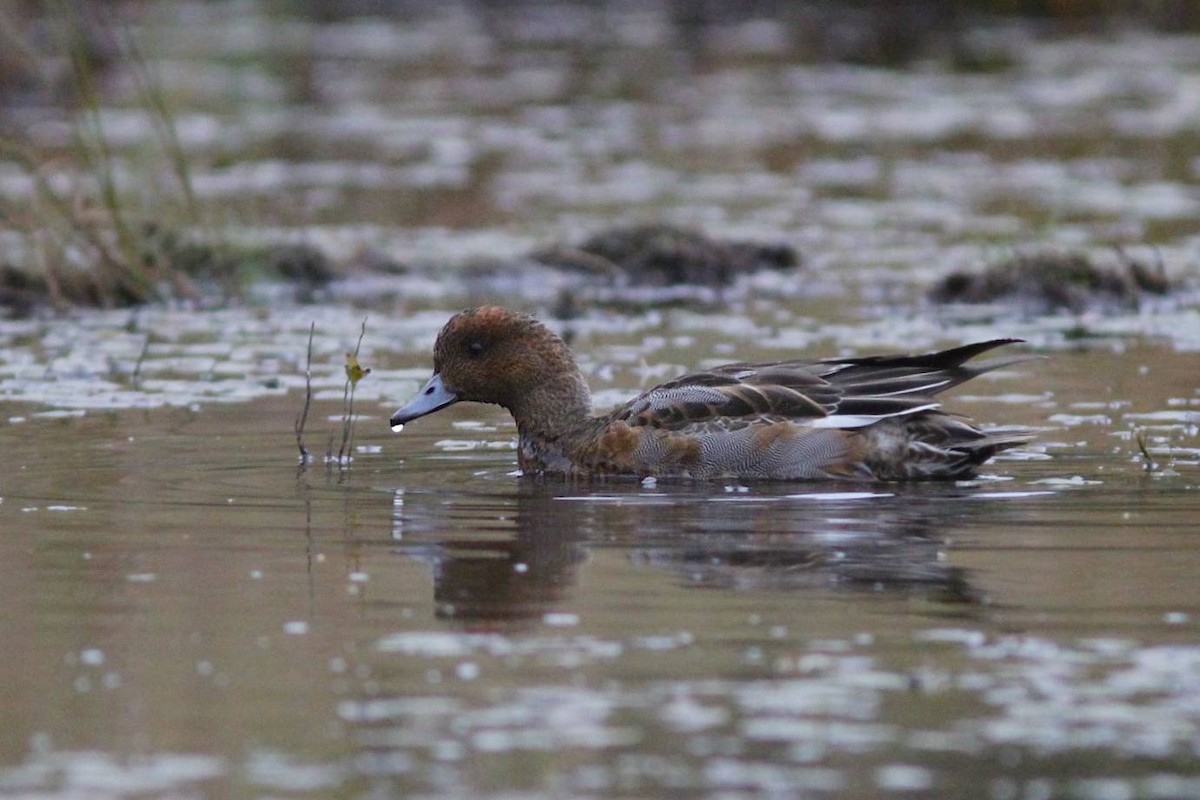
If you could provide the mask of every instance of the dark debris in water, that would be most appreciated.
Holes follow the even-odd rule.
[[[1137,310],[1148,296],[1165,296],[1176,288],[1164,273],[1161,262],[1152,266],[1122,254],[1120,265],[1108,266],[1097,263],[1094,258],[1080,252],[1058,252],[1049,250],[1017,255],[994,263],[982,271],[956,271],[943,278],[930,292],[931,300],[940,303],[1017,303],[1030,313],[1074,312],[1105,309]]]
[[[608,227],[577,244],[562,243],[509,258],[483,258],[464,264],[457,273],[469,294],[493,298],[499,295],[556,297],[559,318],[574,317],[580,307],[604,306],[634,312],[670,306],[711,307],[721,304],[725,291],[742,276],[768,270],[787,272],[799,268],[802,259],[796,249],[784,242],[769,243],[715,238],[695,230],[663,224]]]
[[[49,294],[49,288],[46,279],[42,276],[5,263],[0,265],[0,308],[9,309],[15,316],[22,317],[30,315],[40,306],[45,304]]]
[[[788,244],[715,239],[697,231],[666,225],[656,224],[606,229],[592,236],[577,246],[559,245],[533,253],[532,259],[542,264],[566,271],[611,278],[630,286],[645,287],[699,286],[717,288],[731,284],[737,276],[767,269],[794,269],[800,265],[800,254]]]
[[[293,286],[298,300],[303,302],[312,300],[315,291],[342,276],[342,271],[322,249],[308,243],[282,243],[253,246],[237,246],[228,243],[213,245],[191,239],[170,231],[148,226],[144,238],[144,263],[156,273],[178,275],[189,281],[217,287],[222,295],[237,297],[248,284],[260,281],[283,281]],[[209,293],[196,287],[190,294],[202,296]]]

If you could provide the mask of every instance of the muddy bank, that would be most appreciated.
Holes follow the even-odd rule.
[[[689,297],[708,297],[742,277],[764,270],[792,271],[800,267],[800,253],[785,241],[761,242],[713,237],[693,229],[659,224],[604,229],[577,243],[563,243],[533,250],[515,259],[477,259],[458,266],[436,263],[414,268],[380,251],[363,249],[340,261],[313,243],[288,243],[251,246],[209,245],[148,225],[139,242],[139,273],[103,262],[89,268],[53,269],[48,276],[6,264],[0,270],[0,306],[19,316],[50,308],[87,307],[128,307],[150,302],[185,302],[206,308],[244,299],[254,285],[267,283],[283,284],[298,303],[329,299],[322,291],[335,281],[357,278],[395,277],[413,273],[452,284],[449,278],[455,274],[462,293],[497,292],[509,295],[509,302],[521,302],[524,289],[532,289],[539,273],[553,273],[552,283],[579,302],[624,300],[646,303]],[[392,289],[403,294],[403,280]]]

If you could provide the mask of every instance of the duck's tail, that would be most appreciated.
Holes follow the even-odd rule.
[[[972,478],[981,465],[1002,451],[1028,443],[1035,437],[1031,430],[1016,427],[981,430],[965,419],[935,411],[912,416],[884,420],[862,430],[866,454],[864,464],[878,480],[952,480]]]

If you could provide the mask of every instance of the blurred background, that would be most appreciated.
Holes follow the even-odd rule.
[[[880,267],[926,284],[949,270],[979,264],[1010,248],[1046,244],[1101,249],[1153,244],[1171,268],[1195,245],[1198,225],[1200,5],[1184,0],[1121,2],[1098,0],[910,2],[448,2],[172,2],[9,3],[3,8],[0,83],[0,229],[9,295],[19,287],[11,268],[51,274],[62,302],[121,304],[157,297],[236,295],[261,276],[321,282],[349,275],[418,272],[458,282],[463,263],[521,274],[517,261],[538,249],[580,242],[611,226],[650,223],[787,245],[818,268]],[[117,287],[72,288],[75,268],[100,265]]]
[[[1188,800],[1200,796],[1200,548],[1196,533],[1200,440],[1200,5],[1192,0],[905,2],[57,2],[0,3],[0,586],[0,797],[379,797],[1044,798]],[[989,374],[946,399],[981,422],[1034,427],[1038,440],[991,463],[977,482],[910,486],[540,482],[515,476],[514,423],[501,408],[464,403],[391,434],[387,417],[429,379],[431,344],[452,311],[484,300],[526,308],[568,337],[601,410],[686,371],[717,363],[930,349],[1003,336],[1026,339],[1011,352],[1046,356]],[[351,388],[348,353],[373,371]]]

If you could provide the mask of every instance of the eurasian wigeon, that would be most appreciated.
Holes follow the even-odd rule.
[[[1022,428],[983,432],[965,417],[943,413],[935,395],[985,372],[1027,359],[1019,356],[965,365],[970,358],[1018,339],[995,339],[929,354],[731,364],[669,380],[603,416],[592,416],[590,391],[565,341],[529,315],[489,305],[455,314],[439,333],[434,350],[434,375],[416,396],[390,418],[393,429],[462,400],[498,404],[513,414],[518,430],[518,463],[524,474],[555,474],[582,477],[618,475],[708,478],[903,480],[967,478],[997,452],[1028,442],[1032,435]]]

